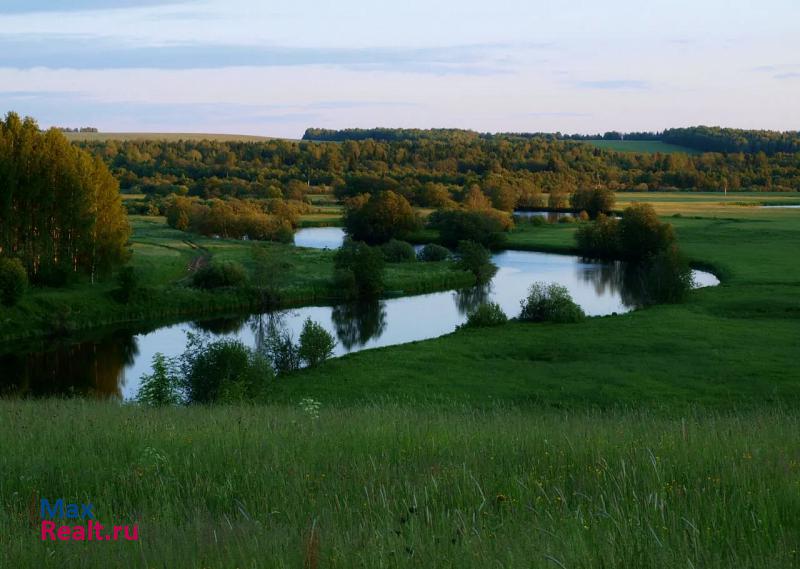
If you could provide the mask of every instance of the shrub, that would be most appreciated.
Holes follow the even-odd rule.
[[[0,303],[9,307],[17,304],[24,294],[28,284],[28,279],[26,270],[20,260],[15,258],[0,258]]]
[[[623,216],[619,223],[619,242],[621,256],[626,260],[637,262],[642,261],[649,257],[669,249],[675,242],[675,234],[671,225],[660,221],[653,207],[648,204],[635,204],[625,209]]]
[[[459,258],[458,265],[462,270],[471,272],[479,283],[484,283],[491,279],[498,269],[491,260],[490,252],[484,247],[478,243],[470,241],[460,241],[458,249]]]
[[[464,326],[467,327],[489,327],[501,325],[506,323],[508,319],[499,304],[491,302],[484,302],[477,306],[473,311],[469,313],[467,321]]]
[[[141,376],[140,385],[135,399],[141,404],[149,406],[168,406],[180,404],[182,400],[180,389],[180,379],[175,369],[175,362],[166,358],[162,353],[155,353],[152,362],[153,373],[149,375],[145,374]]]
[[[548,220],[544,217],[538,216],[531,216],[530,218],[530,222],[533,226],[537,226],[537,227],[546,225]]]
[[[349,296],[363,297],[367,298],[380,296],[384,289],[384,257],[380,249],[370,247],[364,243],[347,240],[337,252],[334,257],[334,264],[335,268],[334,281],[338,287],[347,287],[341,289]]]
[[[209,343],[199,337],[190,335],[189,345],[182,357],[183,380],[189,403],[204,403],[252,400],[263,397],[274,374],[269,364],[263,357],[236,340],[225,339]]]
[[[566,215],[559,217],[558,222],[562,224],[575,223],[576,219],[571,215]]]
[[[492,210],[471,211],[451,210],[440,210],[433,213],[430,217],[430,226],[439,231],[441,242],[448,247],[455,247],[462,241],[472,241],[492,250],[500,249],[505,245],[506,239],[505,232],[513,227],[513,222],[508,215]]]
[[[124,266],[118,273],[116,279],[117,287],[113,293],[115,299],[122,303],[128,303],[134,296],[138,288],[138,280],[134,268],[131,266]]]
[[[437,262],[447,260],[450,256],[450,251],[445,247],[435,244],[426,244],[418,253],[417,257],[420,261],[429,262]]]
[[[582,321],[585,317],[585,313],[572,299],[566,287],[553,283],[549,284],[543,283],[534,283],[531,287],[527,298],[522,301],[520,319],[524,321],[538,322],[572,323]]]
[[[372,244],[380,244],[385,243],[395,238],[401,238],[420,228],[419,219],[408,201],[403,196],[387,189],[374,195],[367,194],[346,200],[345,205],[344,225],[347,233],[354,239]]]
[[[286,330],[272,329],[268,334],[265,340],[264,349],[266,357],[276,373],[283,374],[298,370],[300,367],[301,360],[298,346],[296,345],[290,332]]]
[[[572,208],[577,211],[586,211],[589,217],[595,219],[599,213],[607,213],[614,209],[616,201],[615,193],[611,190],[607,188],[583,188],[575,191],[570,197],[570,203]]]
[[[389,263],[397,263],[412,262],[416,260],[416,254],[412,245],[408,242],[391,239],[388,243],[381,246],[381,250],[383,254],[385,261]]]
[[[324,328],[319,324],[307,318],[304,323],[300,336],[300,342],[298,352],[299,357],[310,367],[314,367],[324,362],[333,355],[336,342],[332,335]]]
[[[242,285],[246,280],[246,275],[244,267],[240,263],[233,261],[225,261],[221,262],[213,262],[197,270],[194,274],[192,280],[193,286],[204,289],[212,289],[224,287],[232,287]]]

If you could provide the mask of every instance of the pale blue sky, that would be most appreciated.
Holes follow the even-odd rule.
[[[795,0],[622,0],[557,2],[537,0],[424,0],[384,3],[346,0],[293,3],[250,0],[1,0],[0,5],[0,108],[36,116],[42,125],[96,126],[104,130],[231,132],[298,137],[306,127],[458,127],[489,131],[599,132],[612,129],[651,130],[696,124],[788,130],[800,129],[800,3]]]

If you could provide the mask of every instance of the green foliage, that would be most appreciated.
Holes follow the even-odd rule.
[[[438,210],[430,216],[429,223],[432,228],[438,230],[441,242],[448,247],[454,248],[462,241],[471,241],[479,244],[491,250],[501,249],[506,243],[506,232],[513,226],[509,217],[504,214],[490,210],[473,211],[455,210]]]
[[[593,188],[582,188],[575,191],[570,197],[570,203],[573,210],[580,212],[585,211],[590,218],[594,219],[601,213],[608,213],[612,211],[616,202],[615,192],[605,187],[595,187]]]
[[[167,222],[169,226],[182,231],[190,231],[207,236],[292,243],[293,239],[293,229],[298,225],[300,212],[307,211],[307,207],[277,199],[263,203],[252,200],[248,201],[230,198],[224,200],[212,199],[205,202],[200,200],[176,195],[171,197],[166,206]]]
[[[219,402],[248,401],[256,400],[264,397],[274,376],[272,369],[266,359],[237,340],[226,339],[210,342],[201,336],[190,335],[188,346],[181,358],[182,381],[184,385],[189,403],[202,404]]]
[[[419,252],[417,256],[420,261],[427,262],[437,262],[447,260],[450,256],[450,250],[438,244],[428,243]]]
[[[334,257],[335,274],[334,279],[338,288],[347,295],[353,297],[374,298],[380,296],[384,289],[384,256],[380,249],[371,247],[364,243],[350,240],[346,240]]]
[[[639,262],[668,249],[675,243],[675,235],[671,224],[661,222],[651,204],[634,204],[624,210],[623,216],[618,225],[620,254],[624,260]]]
[[[152,362],[152,373],[141,375],[140,384],[136,397],[137,402],[143,405],[154,407],[178,405],[182,402],[181,385],[181,379],[177,371],[175,362],[167,358],[161,353],[155,353]]]
[[[619,224],[618,219],[608,217],[603,214],[599,214],[595,222],[583,224],[579,227],[575,235],[578,248],[584,257],[598,259],[616,259],[620,257]]]
[[[139,284],[136,272],[133,266],[128,265],[120,269],[116,277],[117,288],[113,292],[114,298],[121,303],[126,304],[134,297],[139,287]]]
[[[289,331],[278,328],[270,329],[264,342],[263,349],[265,356],[270,363],[274,371],[278,374],[284,374],[299,370],[301,363],[301,356],[299,352],[299,348]]]
[[[23,296],[28,284],[27,272],[19,259],[15,258],[0,257],[0,304],[7,306],[13,306],[17,304]]]
[[[497,268],[492,261],[490,252],[480,244],[472,241],[461,241],[458,245],[458,265],[461,269],[472,273],[475,277],[478,283],[484,283],[489,281],[497,271]]]
[[[521,301],[521,308],[520,321],[534,322],[575,323],[584,320],[585,315],[582,309],[572,299],[567,288],[559,284],[538,282],[531,286],[527,298]]]
[[[420,228],[420,223],[415,212],[405,197],[389,190],[372,195],[364,194],[346,201],[345,206],[344,225],[345,229],[352,239],[372,244],[382,244],[394,239],[401,239]]]
[[[14,113],[8,113],[4,121],[0,121],[0,251],[15,251],[25,267],[33,282],[44,282],[38,277],[57,265],[59,270],[84,273],[92,277],[110,270],[127,259],[126,245],[130,231],[126,213],[121,201],[118,183],[101,160],[71,145],[61,132],[54,128],[42,133],[35,121],[29,118],[22,120]]]
[[[693,285],[692,271],[685,256],[673,245],[667,249],[659,252],[647,259],[642,263],[629,266],[629,273],[626,277],[627,284],[636,292],[641,304],[648,305],[670,303],[679,303],[685,301]]]
[[[247,276],[244,268],[240,263],[233,261],[214,261],[199,269],[193,274],[192,281],[192,285],[197,288],[206,289],[213,289],[227,287],[237,287],[242,285],[247,281]]]
[[[477,306],[474,310],[469,313],[467,321],[464,325],[465,327],[476,328],[499,326],[506,323],[508,319],[501,307],[497,303],[489,302],[484,302]]]
[[[393,239],[381,246],[381,250],[387,263],[399,263],[412,262],[416,260],[416,254],[413,247],[410,243]]]
[[[307,318],[304,323],[300,336],[298,354],[301,359],[310,367],[315,367],[323,363],[333,355],[336,342],[332,335],[323,327],[309,318]]]

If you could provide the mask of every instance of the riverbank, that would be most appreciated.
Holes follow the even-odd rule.
[[[712,268],[722,279],[722,286],[693,291],[685,304],[660,306],[609,318],[595,318],[576,325],[527,324],[515,322],[491,329],[461,330],[435,340],[362,352],[339,358],[316,370],[305,370],[277,385],[275,395],[276,401],[294,401],[311,396],[330,403],[355,404],[377,396],[417,401],[458,400],[474,406],[505,402],[574,408],[631,405],[680,411],[691,405],[727,409],[781,402],[794,405],[800,402],[800,376],[795,355],[800,353],[800,270],[795,258],[800,245],[800,223],[797,216],[763,210],[757,213],[729,211],[727,218],[672,218],[682,248],[694,263]],[[537,227],[521,225],[509,238],[509,247],[569,251],[573,244],[575,225],[565,223]]]
[[[99,328],[129,324],[141,325],[149,321],[169,321],[267,309],[262,293],[254,288],[224,289],[205,291],[188,286],[192,261],[200,256],[236,261],[252,272],[254,264],[251,254],[253,242],[204,238],[167,228],[162,219],[136,216],[132,220],[133,265],[141,287],[129,303],[121,303],[114,299],[115,283],[110,279],[94,284],[82,282],[57,289],[32,287],[17,307],[0,309],[0,344],[42,338],[67,336]],[[302,304],[331,302],[341,298],[332,284],[333,252],[299,248],[286,244],[265,243],[273,258],[280,300],[273,308],[297,306]],[[448,262],[410,264],[388,264],[386,271],[386,288],[393,295],[432,292],[468,286],[475,281],[470,274],[457,270]]]

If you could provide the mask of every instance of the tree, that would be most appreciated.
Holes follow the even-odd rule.
[[[319,324],[307,318],[304,323],[300,336],[300,342],[298,352],[299,357],[310,367],[316,367],[328,359],[333,356],[336,342],[331,334]]]
[[[101,159],[71,145],[61,132],[55,129],[42,133],[30,117],[22,121],[15,113],[9,113],[4,121],[0,121],[0,253],[15,256],[21,260],[32,280],[41,282],[45,275],[55,272],[72,274],[81,272],[94,278],[97,273],[109,273],[113,267],[127,261],[128,253],[126,246],[130,231],[126,213],[119,194],[119,185]]]
[[[472,273],[475,277],[478,283],[483,283],[487,282],[493,277],[497,270],[497,266],[492,262],[490,252],[480,244],[472,241],[460,241],[458,248],[458,252],[459,256],[458,265],[461,269]]]
[[[137,402],[143,405],[156,407],[163,406],[172,406],[181,403],[182,399],[180,388],[180,380],[175,369],[175,362],[169,360],[161,353],[155,353],[152,362],[152,374],[145,374],[141,376],[139,388],[136,397]]]
[[[619,223],[619,239],[620,253],[625,260],[636,262],[642,261],[649,257],[666,250],[675,243],[675,234],[671,225],[660,221],[653,207],[649,204],[634,204],[624,210],[623,216]]]
[[[440,242],[449,247],[456,247],[460,241],[473,241],[493,250],[502,249],[506,240],[505,232],[511,228],[513,223],[508,215],[494,210],[473,211],[453,210],[440,210],[431,215],[429,219],[430,227],[439,231]]]
[[[402,196],[392,191],[387,190],[377,194],[348,200],[345,205],[346,209],[344,219],[345,230],[353,239],[371,244],[378,244],[385,243],[392,239],[402,239],[420,227],[420,223],[409,202]]]
[[[614,208],[616,197],[614,192],[608,188],[600,187],[594,188],[585,188],[577,190],[570,196],[570,202],[572,209],[578,212],[585,211],[593,219],[597,217],[599,213],[608,213]]]
[[[352,297],[375,298],[381,295],[384,289],[384,256],[380,249],[371,247],[364,243],[350,240],[346,240],[334,257],[334,280],[339,290]]]

